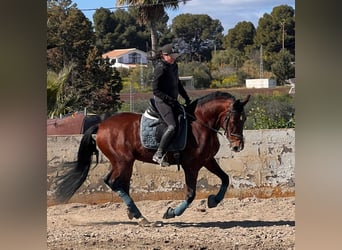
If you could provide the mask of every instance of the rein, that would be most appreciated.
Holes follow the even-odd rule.
[[[227,136],[233,136],[239,138],[240,140],[243,139],[243,136],[234,133],[230,133],[229,128],[229,121],[231,113],[235,113],[237,111],[233,110],[228,110],[227,114],[224,120],[225,122],[225,127],[223,135],[218,129],[217,129],[210,127],[207,125],[203,123],[196,120],[196,117],[186,112],[185,112],[187,116],[188,116],[195,120],[193,121],[215,132],[216,133],[221,134],[219,135],[223,136],[227,134],[229,135]]]
[[[215,132],[216,133],[217,133],[223,136],[223,134],[218,130],[208,126],[205,124],[196,120],[196,117],[195,117],[190,114],[186,112],[185,112],[187,116],[191,117],[191,118],[195,120],[193,121],[201,125],[202,126],[203,126]]]

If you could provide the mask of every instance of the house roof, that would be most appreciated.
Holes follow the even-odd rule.
[[[135,48],[131,48],[127,49],[119,49],[113,50],[103,54],[102,57],[104,58],[108,57],[109,58],[117,58],[134,51],[146,54],[146,52],[140,50]]]

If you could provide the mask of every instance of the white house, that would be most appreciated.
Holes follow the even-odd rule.
[[[138,49],[134,48],[131,48],[127,49],[118,49],[110,51],[102,55],[102,58],[109,58],[111,63],[113,63],[113,67],[118,68],[126,68],[128,69],[136,67],[138,65],[147,65],[147,53]]]

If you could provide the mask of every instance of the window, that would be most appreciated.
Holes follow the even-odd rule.
[[[141,61],[141,55],[137,53],[134,52],[134,53],[129,54],[129,62],[127,63],[132,64],[139,64]]]

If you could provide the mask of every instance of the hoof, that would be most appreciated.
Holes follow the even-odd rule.
[[[174,218],[175,216],[174,209],[170,207],[169,207],[166,212],[163,216],[163,219],[167,219]]]
[[[208,198],[208,208],[212,208],[217,206],[218,204],[215,199],[215,195],[210,195]]]
[[[145,217],[142,217],[138,219],[138,224],[139,226],[148,227],[152,226],[152,222],[151,224]]]
[[[160,227],[164,226],[163,222],[159,221],[157,221],[151,224],[153,225],[151,226],[156,227]]]
[[[127,214],[130,220],[132,220],[134,218],[134,214],[127,209]]]

